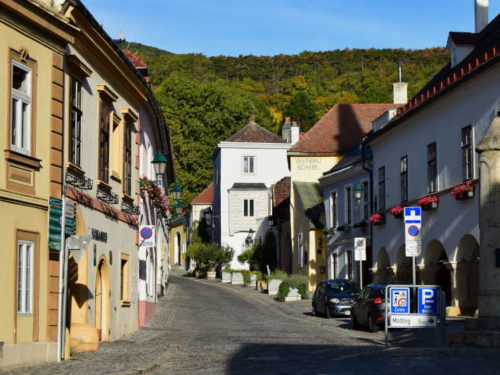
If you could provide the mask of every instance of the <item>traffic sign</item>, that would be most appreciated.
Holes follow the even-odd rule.
[[[405,223],[409,224],[413,223],[417,223],[417,224],[421,223],[421,207],[404,207],[404,215]]]
[[[390,328],[432,328],[437,326],[437,317],[435,316],[424,315],[412,314],[406,315],[391,315],[389,322]]]
[[[357,261],[366,261],[366,238],[362,237],[357,237],[355,238],[354,239],[354,260]]]
[[[426,315],[437,315],[438,313],[439,292],[439,288],[427,287],[418,287],[418,313]]]
[[[155,240],[155,226],[153,225],[141,225],[139,229],[139,246],[142,247],[153,247],[156,245]]]
[[[391,314],[409,314],[410,298],[409,288],[390,288],[390,310]]]

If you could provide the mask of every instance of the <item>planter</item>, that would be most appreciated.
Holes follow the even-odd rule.
[[[256,282],[256,289],[260,291],[263,291],[268,289],[267,281],[265,280],[260,280]]]
[[[431,203],[424,205],[420,206],[422,207],[422,210],[429,210],[436,209],[438,206],[438,202],[431,202]]]
[[[257,280],[257,276],[254,274],[250,274],[251,279],[251,283],[248,285],[246,285],[254,288],[256,288]]]
[[[405,216],[404,215],[402,211],[401,213],[395,214],[393,214],[394,218],[401,219]]]
[[[222,277],[221,282],[224,283],[231,283],[231,272],[223,271],[222,273]]]
[[[243,285],[244,283],[243,276],[241,272],[233,272],[231,276],[231,284],[238,285]]]
[[[207,279],[210,280],[215,280],[216,278],[216,271],[208,271],[207,274]]]
[[[470,199],[474,197],[474,191],[467,191],[463,194],[462,194],[455,196],[455,199],[458,200],[465,200]]]
[[[282,280],[278,279],[273,279],[268,281],[268,294],[271,295],[277,295],[278,293],[279,287],[282,282]]]
[[[203,274],[202,271],[196,270],[194,272],[194,276],[197,278],[201,278],[202,274]]]
[[[285,298],[285,302],[292,301],[297,301],[302,299],[302,298],[297,288],[290,288],[288,295]]]

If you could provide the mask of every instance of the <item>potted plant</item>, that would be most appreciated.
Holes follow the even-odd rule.
[[[439,198],[435,195],[429,195],[422,198],[417,201],[417,204],[421,206],[423,210],[428,210],[433,209],[438,207]]]
[[[277,295],[281,283],[288,278],[288,276],[285,272],[278,270],[274,270],[271,274],[267,275],[268,289],[268,294],[271,295]]]
[[[189,256],[196,261],[198,271],[202,272],[201,277],[206,271],[208,279],[215,279],[216,273],[216,268],[221,265],[231,261],[234,253],[233,249],[227,246],[221,247],[215,243],[211,243],[195,242],[189,246],[188,251]]]
[[[376,213],[371,216],[368,219],[372,225],[381,225],[385,224],[385,217],[384,213]]]
[[[451,195],[457,200],[462,200],[469,199],[474,197],[474,185],[473,181],[468,181],[464,183],[454,187],[451,191]]]
[[[222,277],[221,282],[224,283],[231,283],[231,270],[229,266],[225,266],[222,271],[221,275]]]
[[[276,299],[277,301],[281,302],[294,301],[308,298],[308,294],[307,290],[308,286],[308,280],[307,276],[303,275],[291,275],[281,283]]]
[[[404,206],[402,205],[397,205],[393,207],[388,211],[396,218],[403,218],[404,208]]]

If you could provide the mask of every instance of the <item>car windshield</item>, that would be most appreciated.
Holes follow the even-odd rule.
[[[357,284],[351,282],[339,280],[334,280],[332,281],[327,281],[327,292],[330,293],[358,293],[359,291]]]

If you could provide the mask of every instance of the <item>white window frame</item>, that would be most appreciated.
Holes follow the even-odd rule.
[[[298,241],[298,255],[299,267],[302,268],[304,267],[304,252],[303,233],[299,231],[297,239]]]
[[[242,173],[245,175],[253,175],[255,174],[256,164],[256,157],[253,155],[245,155],[243,156],[242,157]],[[247,169],[247,160],[251,160],[252,161],[251,166],[252,167],[251,169],[249,164]]]
[[[34,253],[34,241],[18,240],[17,243],[17,275],[17,286],[16,290],[17,306],[17,314],[32,314],[33,300],[33,277],[34,269],[33,265]],[[30,248],[29,256],[27,256],[27,249]],[[27,259],[29,262],[29,267],[27,267]]]
[[[10,104],[11,110],[10,133],[10,140],[9,140],[12,150],[27,155],[31,155],[31,127],[32,95],[32,70],[28,67],[16,61],[12,61],[11,70],[11,93]],[[21,69],[27,73],[27,94],[13,88],[13,81],[14,67]],[[23,130],[23,123],[22,108],[23,104],[27,104],[27,110],[25,127]],[[18,133],[21,128],[22,130],[23,137],[19,137]],[[16,107],[14,109],[14,99],[17,100]],[[16,133],[15,140],[13,143],[14,131]],[[15,124],[14,123],[14,118],[16,119]],[[13,116],[15,112],[17,115]]]
[[[369,218],[370,214],[370,185],[369,180],[368,178],[364,178],[359,181],[359,182],[364,189],[364,183],[367,182],[368,184],[368,193],[366,197],[364,194],[364,190],[363,188],[363,193],[362,202],[365,202],[361,205],[360,214],[361,220],[366,220]],[[365,206],[369,207],[368,208],[368,215],[369,216],[365,217]]]
[[[339,197],[339,193],[337,189],[334,190],[330,192],[330,219],[331,227],[335,229],[336,228],[338,227],[338,209]],[[335,215],[333,211],[334,208],[333,195],[335,193],[336,198],[335,211],[336,209]]]
[[[353,188],[352,184],[351,184],[344,185],[344,225],[352,225],[354,224],[353,219]],[[347,191],[348,187],[350,190],[350,201],[351,205],[349,208],[348,206]],[[348,223],[348,210],[350,210],[351,223]]]
[[[244,199],[243,205],[244,203],[243,212],[243,216],[246,217],[255,217],[255,199],[250,199],[246,198],[248,199]],[[245,216],[245,209],[247,213]],[[252,204],[249,203],[252,202]]]

